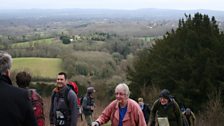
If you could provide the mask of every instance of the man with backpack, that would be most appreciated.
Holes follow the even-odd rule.
[[[86,122],[88,126],[91,126],[92,124],[92,120],[93,122],[92,118],[92,114],[94,110],[95,106],[94,98],[93,94],[94,96],[95,91],[94,87],[89,87],[88,86],[87,91],[86,95],[83,97],[82,101],[82,105],[83,113],[84,113]]]
[[[53,90],[51,99],[50,118],[50,124],[56,126],[77,126],[78,111],[77,96],[73,90],[67,86],[67,74],[63,72],[58,73],[58,74],[56,82],[57,82],[57,87],[54,89]]]
[[[28,88],[30,84],[31,80],[31,75],[28,73],[24,71],[22,72],[17,73],[16,77],[16,81],[17,85],[21,88],[27,89],[29,97],[31,103],[33,108],[34,114],[36,118],[38,126],[45,126],[45,121],[43,105],[43,101],[41,97],[36,91],[35,89],[30,89]]]
[[[181,126],[183,125],[182,118],[182,114],[180,110],[179,106],[174,99],[170,96],[170,92],[166,89],[163,89],[160,93],[159,99],[155,101],[153,105],[151,110],[150,121],[150,126],[155,126],[157,122],[160,125],[158,126],[162,125],[177,126]]]
[[[76,93],[77,97],[77,102],[79,109],[79,115],[81,119],[81,122],[83,120],[82,115],[82,109],[81,102],[81,98],[78,97],[78,87],[76,83],[77,82],[69,81],[67,85],[69,87]]]

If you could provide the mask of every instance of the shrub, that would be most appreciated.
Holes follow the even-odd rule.
[[[211,93],[211,95],[209,95],[209,100],[205,107],[205,111],[204,111],[200,113],[199,113],[197,125],[200,126],[223,126],[224,124],[224,119],[223,121],[224,115],[224,108],[223,104],[221,100],[221,93]]]

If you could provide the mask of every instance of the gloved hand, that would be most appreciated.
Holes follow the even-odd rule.
[[[92,126],[100,126],[98,122],[92,122]]]

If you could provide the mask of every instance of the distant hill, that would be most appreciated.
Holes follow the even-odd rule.
[[[224,20],[224,11],[206,10],[181,10],[163,9],[145,8],[147,9],[129,10],[121,10],[101,9],[33,9],[13,10],[0,10],[0,19],[9,18],[60,18],[112,18],[133,19],[144,19],[159,20],[164,19],[168,20],[179,19],[183,17],[184,17],[185,12],[187,14],[193,14],[197,12],[204,13],[202,14],[207,14],[210,16],[215,16],[217,20]]]

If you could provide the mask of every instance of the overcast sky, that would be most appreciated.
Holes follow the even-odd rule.
[[[133,9],[148,8],[152,8],[173,9],[179,9],[183,10],[200,9],[220,10],[224,10],[224,0],[0,0],[0,9],[31,9],[35,8],[46,9],[52,9],[73,8],[85,8],[91,9],[89,8],[108,9]]]

